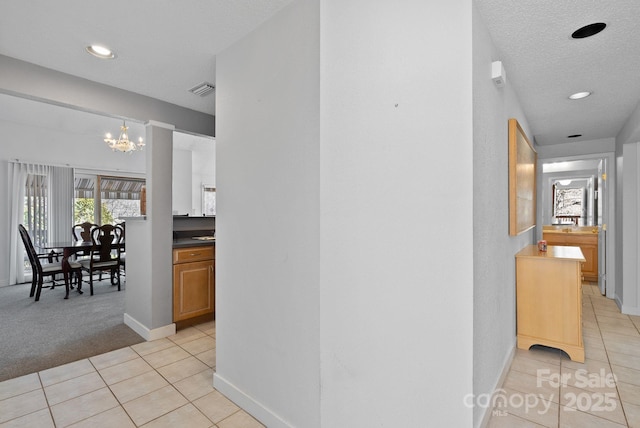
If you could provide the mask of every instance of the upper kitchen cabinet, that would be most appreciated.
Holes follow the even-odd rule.
[[[208,137],[196,136],[178,132],[174,132],[173,141],[172,194],[172,206],[173,214],[199,216],[203,215],[203,207],[202,202],[204,185],[210,188],[215,186],[215,139]]]

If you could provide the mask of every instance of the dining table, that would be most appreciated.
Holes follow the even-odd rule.
[[[68,259],[73,255],[82,252],[88,252],[97,247],[93,242],[80,240],[76,241],[71,239],[66,241],[56,241],[40,244],[37,246],[41,249],[49,251],[53,250],[62,251],[62,256],[61,265],[65,283],[66,290],[69,290],[70,286],[69,275],[71,271],[71,267]],[[114,242],[112,245],[114,249],[118,248],[123,251],[125,247],[125,242]],[[83,283],[79,282],[77,293],[82,294],[82,284]]]

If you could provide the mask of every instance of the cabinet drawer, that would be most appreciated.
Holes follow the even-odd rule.
[[[578,235],[551,233],[543,233],[543,239],[546,240],[549,245],[579,246],[584,245],[598,245],[598,234],[588,235]]]
[[[206,260],[211,260],[215,258],[214,256],[215,254],[214,246],[202,246],[198,247],[191,247],[176,249],[173,250],[173,264],[183,263]]]

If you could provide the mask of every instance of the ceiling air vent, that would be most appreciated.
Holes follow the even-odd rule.
[[[207,95],[214,91],[215,90],[215,86],[207,82],[204,82],[197,85],[190,89],[189,88],[189,92],[193,93],[202,97]]]

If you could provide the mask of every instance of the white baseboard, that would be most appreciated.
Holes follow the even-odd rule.
[[[174,323],[161,327],[154,329],[149,329],[138,321],[126,313],[124,315],[124,324],[128,326],[147,341],[151,341],[159,339],[173,335],[176,333],[176,326]]]
[[[640,308],[636,306],[633,306],[623,305],[619,302],[617,298],[616,297],[616,302],[621,311],[622,314],[629,315],[640,316]]]
[[[217,373],[214,373],[214,388],[224,395],[233,402],[266,426],[270,428],[294,428],[281,419],[274,413],[263,405],[244,393]]]
[[[516,343],[515,341],[504,362],[502,371],[493,389],[495,391],[500,388],[501,388],[509,372],[512,363],[515,356],[516,348]],[[488,426],[492,413],[493,408],[489,407],[484,407],[483,409],[484,413],[480,421],[479,427],[484,428]]]

